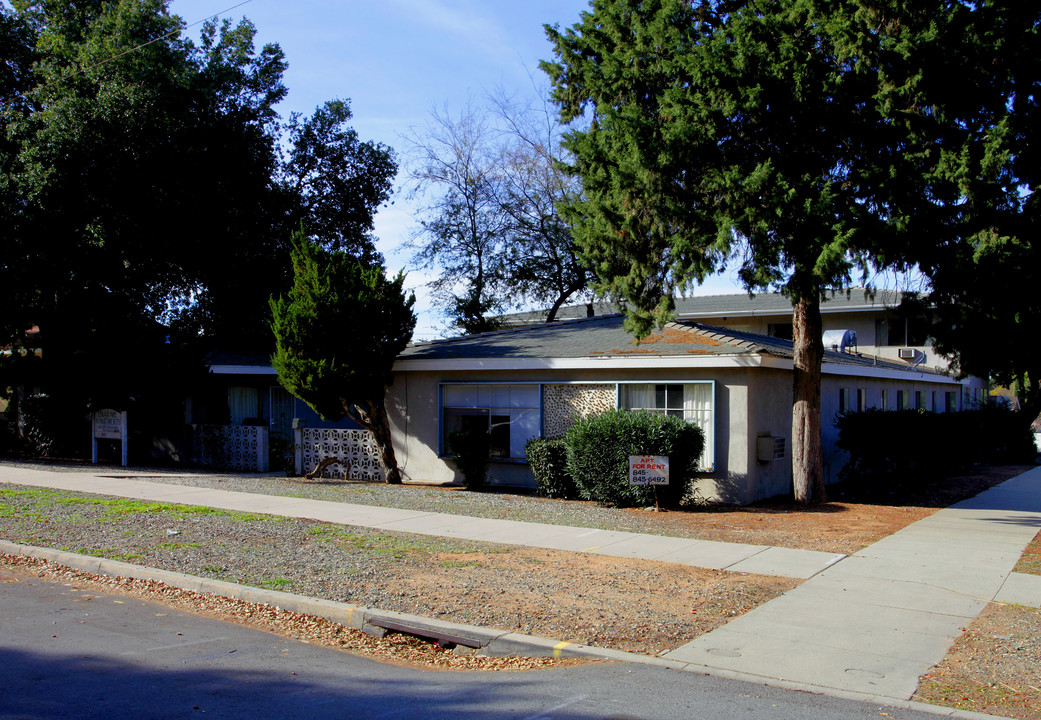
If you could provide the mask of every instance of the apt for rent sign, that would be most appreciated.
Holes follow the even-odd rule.
[[[669,485],[669,456],[629,456],[630,470],[630,485]]]

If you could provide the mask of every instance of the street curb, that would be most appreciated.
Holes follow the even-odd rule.
[[[159,581],[185,590],[213,594],[243,601],[265,604],[289,611],[317,616],[372,635],[382,636],[385,631],[375,622],[391,620],[415,629],[417,635],[435,638],[442,635],[463,636],[479,643],[477,653],[493,657],[541,657],[598,659],[640,663],[681,670],[687,664],[628,652],[449,622],[393,611],[387,611],[290,593],[259,588],[70,552],[0,540],[0,553],[49,560],[74,569],[107,576]]]
[[[493,657],[541,657],[595,659],[642,664],[739,681],[916,711],[963,720],[1007,720],[999,716],[922,703],[905,699],[847,691],[821,686],[726,670],[623,651],[443,621],[405,613],[381,610],[284,592],[259,588],[70,552],[0,540],[0,554],[31,557],[48,560],[75,569],[106,576],[157,581],[186,590],[212,594],[267,605],[297,613],[314,615],[381,638],[385,630],[374,622],[390,620],[413,628],[422,637],[461,636],[479,643],[477,654]]]

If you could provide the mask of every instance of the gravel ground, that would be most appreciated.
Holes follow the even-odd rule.
[[[469,492],[460,487],[413,484],[398,486],[339,480],[311,480],[273,475],[220,475],[189,471],[164,472],[111,468],[107,474],[227,490],[487,517],[681,537],[805,549],[850,554],[959,499],[970,496],[1024,468],[999,468],[946,482],[942,487],[915,487],[916,492],[906,497],[884,492],[883,497],[857,502],[857,490],[832,485],[833,502],[807,507],[783,501],[768,501],[747,507],[709,506],[681,512],[648,512],[643,509],[620,509],[603,507],[591,502],[552,500],[518,492]],[[93,466],[45,465],[23,465],[23,467],[82,472],[99,470]]]
[[[0,535],[13,541],[116,559],[153,567],[355,604],[559,639],[652,654],[676,647],[795,586],[793,580],[699,569],[637,560],[582,556],[571,553],[374,530],[311,521],[5,485],[0,485]]]

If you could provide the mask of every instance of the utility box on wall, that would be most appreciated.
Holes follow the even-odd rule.
[[[784,437],[764,435],[757,438],[757,460],[761,463],[765,463],[783,459],[786,454],[786,443]]]

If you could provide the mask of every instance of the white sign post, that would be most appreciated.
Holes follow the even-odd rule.
[[[630,474],[630,484],[635,486],[652,485],[655,489],[655,507],[660,510],[657,494],[657,485],[669,485],[669,456],[629,456]]]
[[[127,421],[127,412],[110,409],[104,409],[92,413],[92,460],[95,465],[98,461],[97,439],[113,439],[121,441],[121,463],[124,468],[128,465],[128,457],[127,450],[128,444]]]

